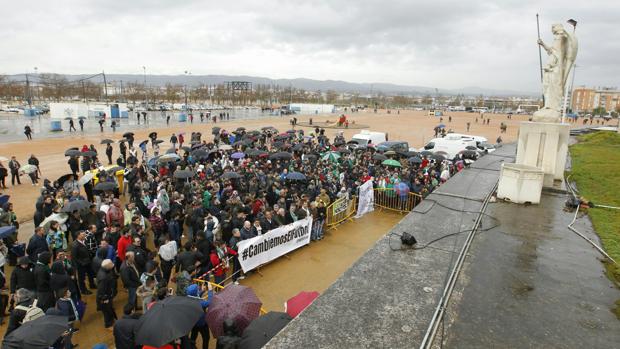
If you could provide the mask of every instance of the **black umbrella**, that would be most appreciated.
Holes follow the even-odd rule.
[[[105,139],[101,141],[100,144],[113,144],[114,142],[113,140],[109,139]]]
[[[117,187],[116,183],[112,182],[100,182],[95,185],[94,190],[102,191],[106,191],[113,190]]]
[[[46,315],[31,321],[25,322],[20,326],[4,338],[2,345],[2,349],[36,349],[47,348],[53,344],[63,333],[69,329],[68,316],[58,316]]]
[[[306,154],[305,153],[304,158],[315,160],[319,159],[318,158],[318,155],[314,154]]]
[[[236,130],[236,131],[241,132],[241,131],[245,131],[247,129],[244,127],[238,127]]]
[[[152,142],[155,144],[160,144],[164,142],[163,140],[158,139]]]
[[[292,148],[293,151],[298,151],[303,149],[304,145],[302,143],[299,143],[295,144]]]
[[[191,152],[192,149],[191,148],[187,146],[182,146],[184,147],[179,148],[187,152]]]
[[[396,153],[400,155],[405,158],[413,157],[414,156],[418,155],[418,153],[414,151],[397,151]]]
[[[422,163],[422,159],[420,157],[416,156],[414,157],[412,157],[408,159],[408,162],[414,164],[418,164]]]
[[[280,159],[285,160],[289,160],[292,158],[292,154],[287,152],[277,152],[279,153],[275,153],[269,156],[269,158],[273,160]]]
[[[349,149],[345,148],[338,148],[336,151],[342,154],[349,154],[352,152]]]
[[[69,178],[73,177],[73,176],[72,172],[71,174],[66,174],[62,176],[57,179],[59,185],[62,186]]]
[[[444,155],[439,154],[435,154],[431,157],[437,162],[441,162],[447,159],[446,158]]]
[[[270,312],[253,320],[248,327],[246,327],[243,333],[239,348],[242,349],[255,349],[262,348],[272,338],[289,323],[292,319],[288,314],[280,312]]]
[[[158,138],[157,137],[157,132],[152,132],[150,133],[149,133],[148,137],[152,139]]]
[[[161,347],[174,340],[187,334],[193,327],[200,317],[205,315],[200,302],[200,299],[180,296],[171,296],[153,304],[149,310],[142,315],[136,327],[136,344],[157,347]]]
[[[430,151],[426,150],[422,151],[420,153],[421,156],[430,156],[434,154]]]
[[[209,154],[206,150],[202,149],[198,149],[200,150],[196,150],[191,153],[191,156],[197,160],[204,159],[208,158]]]
[[[465,150],[461,152],[461,153],[464,159],[470,159],[474,160],[477,158],[478,154],[476,151],[472,150]]]
[[[220,127],[213,127],[212,130],[212,134],[216,135],[219,134],[219,133],[221,129]]]
[[[295,132],[297,131],[290,129],[292,130],[287,130],[286,133],[293,134],[297,133]]]
[[[81,155],[85,157],[93,157],[97,155],[97,153],[93,151],[85,151],[87,152],[82,152]]]
[[[261,155],[265,155],[269,154],[268,152],[256,149],[249,149],[251,150],[246,150],[245,154],[246,153],[249,157],[260,157]]]
[[[91,203],[89,201],[80,199],[80,200],[71,201],[63,207],[62,212],[69,213],[75,211],[79,211],[87,208],[90,207]]]
[[[273,144],[272,142],[272,147],[280,149],[278,148],[280,148],[284,146],[284,143],[282,142],[274,142]]]
[[[469,150],[476,150],[478,149],[474,146],[466,146],[466,148],[464,149]]]
[[[193,177],[194,173],[192,171],[188,170],[176,170],[173,175],[175,179],[176,178],[183,179],[187,179]]]
[[[134,134],[133,132],[127,132],[123,134],[123,137],[126,138],[131,138],[135,135]]]
[[[224,172],[221,177],[221,178],[228,179],[236,179],[241,178],[243,177],[239,174],[235,172]]]
[[[274,127],[272,126],[264,126],[266,127],[262,127],[261,130],[265,131],[267,130],[274,129]]]
[[[287,174],[286,179],[289,180],[306,180],[306,176],[303,174],[299,172],[291,172]]]
[[[166,154],[176,154],[176,148],[168,148],[170,149],[166,150]]]
[[[82,153],[78,150],[74,149],[70,149],[66,151],[65,152],[65,156],[72,156],[70,157],[76,156],[80,156],[81,154]]]
[[[374,154],[372,157],[373,160],[382,161],[387,160],[387,157],[385,155],[381,154]]]
[[[246,136],[252,136],[256,137],[261,135],[261,132],[257,130],[254,130],[247,132]]]

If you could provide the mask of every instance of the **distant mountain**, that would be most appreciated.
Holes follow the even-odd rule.
[[[211,75],[146,75],[147,85],[163,86],[168,83],[195,86],[203,84],[219,84],[229,81],[248,81],[254,84],[274,84],[284,87],[288,86],[315,91],[319,90],[324,91],[331,90],[342,92],[366,94],[373,93],[383,93],[389,95],[407,94],[420,95],[430,94],[435,95],[436,89],[432,87],[393,84],[387,83],[356,83],[337,80],[317,80],[304,78],[284,79],[272,79],[264,77],[247,76]],[[540,93],[519,91],[491,89],[471,86],[458,89],[439,89],[438,92],[443,95],[456,95],[461,94],[469,96],[482,94],[486,96],[536,96]],[[138,74],[106,74],[107,82],[143,82],[145,76]],[[76,80],[86,78],[88,74],[64,75],[68,80]],[[12,75],[8,77],[17,80],[23,80],[23,75]],[[95,82],[103,82],[103,78],[99,75],[91,80]]]

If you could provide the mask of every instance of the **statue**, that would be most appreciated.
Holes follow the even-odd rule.
[[[543,67],[543,86],[544,104],[543,108],[533,114],[533,121],[538,122],[560,122],[560,118],[562,114],[564,92],[570,71],[573,66],[576,56],[578,47],[577,40],[574,34],[567,32],[561,24],[552,24],[552,31],[554,38],[553,44],[549,46],[539,39],[538,44],[542,46],[549,56],[547,64]]]

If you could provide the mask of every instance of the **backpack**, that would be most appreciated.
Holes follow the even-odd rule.
[[[25,311],[26,313],[22,321],[22,324],[39,318],[45,315],[45,314],[42,309],[36,306],[37,304],[37,300],[35,300],[31,306],[25,306],[19,305],[14,308],[17,309]]]

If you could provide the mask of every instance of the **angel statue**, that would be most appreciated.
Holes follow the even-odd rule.
[[[552,30],[554,40],[551,46],[545,44],[542,40],[538,39],[538,44],[544,48],[548,55],[548,59],[547,63],[543,68],[543,85],[544,107],[533,114],[533,121],[540,122],[560,122],[560,118],[562,114],[563,99],[565,88],[571,68],[572,68],[575,60],[578,48],[577,40],[574,34],[567,32],[561,24],[552,24]]]

